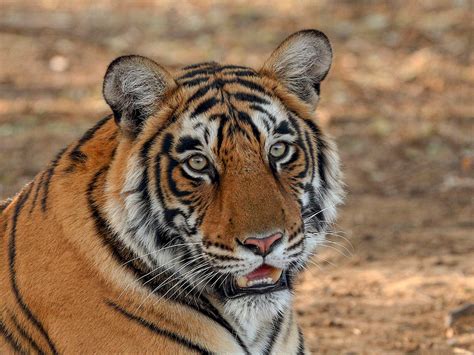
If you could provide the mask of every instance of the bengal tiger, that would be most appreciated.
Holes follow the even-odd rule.
[[[320,96],[320,85],[330,69],[333,54],[328,38],[318,30],[303,30],[292,35],[280,44],[258,72],[248,67],[207,62],[188,66],[172,72],[149,59],[135,55],[119,57],[110,64],[104,78],[103,95],[112,112],[65,149],[16,196],[3,204],[0,220],[0,353],[106,353],[301,354],[309,352],[298,324],[293,306],[294,280],[324,240],[328,226],[336,217],[336,206],[342,202],[343,192],[337,152],[334,142],[321,131],[314,113]]]

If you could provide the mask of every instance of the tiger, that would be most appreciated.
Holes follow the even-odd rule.
[[[0,216],[0,353],[76,354],[81,353],[234,354],[306,354],[310,351],[298,322],[294,304],[294,294],[296,279],[322,244],[344,196],[344,188],[337,149],[334,140],[322,131],[315,112],[320,96],[321,83],[327,75],[332,61],[332,49],[327,36],[318,30],[308,29],[291,34],[277,47],[259,70],[243,66],[205,62],[171,70],[146,57],[130,55],[117,58],[108,66],[103,83],[103,95],[112,112],[85,132],[81,138],[61,150],[45,169],[41,172],[12,199],[3,203]]]

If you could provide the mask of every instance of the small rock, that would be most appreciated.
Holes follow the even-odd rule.
[[[57,72],[63,72],[69,68],[69,61],[66,57],[59,55],[57,55],[52,57],[49,61],[49,67],[52,71]]]

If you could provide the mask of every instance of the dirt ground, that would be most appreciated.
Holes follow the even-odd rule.
[[[174,66],[212,59],[224,62],[259,67],[277,44],[291,32],[304,28],[322,29],[333,42],[335,57],[333,68],[323,85],[319,120],[337,140],[343,162],[348,196],[328,245],[301,278],[296,299],[296,306],[309,345],[315,354],[392,354],[411,353],[466,354],[474,352],[474,316],[466,317],[447,328],[444,318],[455,308],[474,301],[474,130],[473,1],[468,1],[251,1],[110,1],[104,0],[64,2],[52,0],[20,1],[1,0],[0,5],[0,199],[11,196],[45,166],[55,153],[108,112],[101,96],[101,80],[107,64],[117,55],[135,53],[150,56],[162,64]]]

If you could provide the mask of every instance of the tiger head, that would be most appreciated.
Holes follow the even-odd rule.
[[[105,76],[103,92],[120,129],[120,142],[112,170],[114,177],[109,184],[108,214],[111,226],[120,240],[144,266],[148,281],[163,273],[171,276],[156,285],[155,291],[173,297],[199,292],[220,301],[232,313],[259,308],[274,314],[289,304],[294,277],[324,240],[326,227],[333,221],[342,196],[338,158],[333,142],[320,131],[314,113],[320,94],[320,84],[327,74],[331,65],[332,51],[327,37],[317,30],[305,30],[292,35],[277,48],[259,71],[240,66],[222,65],[212,62],[188,66],[173,74],[149,59],[138,56],[120,57],[111,63]]]

